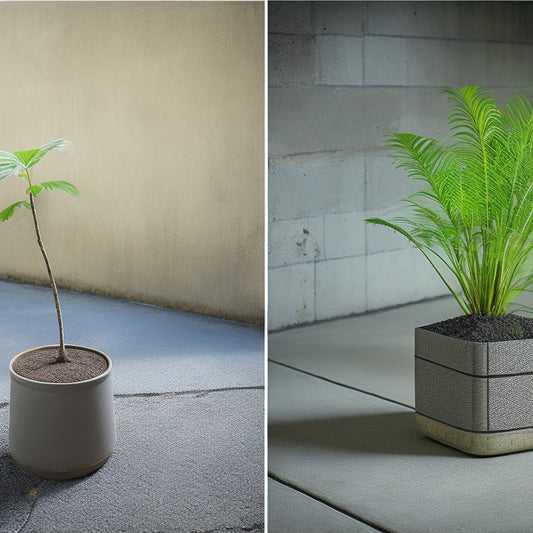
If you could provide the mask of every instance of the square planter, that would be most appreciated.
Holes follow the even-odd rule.
[[[420,327],[415,329],[415,392],[416,428],[431,438],[465,452],[476,455],[495,455],[533,449],[533,339],[492,342],[472,342],[450,337]]]

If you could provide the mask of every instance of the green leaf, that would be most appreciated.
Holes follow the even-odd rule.
[[[13,152],[13,154],[20,162],[22,166],[27,167],[29,163],[35,155],[40,151],[37,147],[36,149],[32,149],[21,151],[17,151]]]
[[[10,153],[4,151],[0,151],[0,180],[5,178],[11,175],[16,175],[21,168],[20,166],[20,162],[17,157]]]
[[[14,213],[16,208],[22,206],[26,207],[27,209],[31,209],[30,205],[27,201],[23,200],[24,201],[19,201],[12,204],[0,212],[0,221],[6,221],[13,216]]]
[[[72,184],[66,181],[50,181],[41,183],[42,187],[48,190],[60,189],[66,192],[75,197],[79,195],[77,188]]]
[[[59,149],[71,143],[63,139],[58,139],[46,144],[37,149],[31,149],[22,151],[14,152],[14,154],[24,167],[29,168],[33,166],[39,162],[48,152],[52,150]]]
[[[27,194],[31,194],[35,197],[42,191],[43,187],[39,185],[34,185],[32,186],[27,188],[26,193]]]
[[[41,160],[49,151],[61,148],[71,143],[63,139],[58,139],[44,145],[39,148],[13,152],[0,151],[0,180],[12,175],[18,175],[21,170],[24,170],[33,166]]]

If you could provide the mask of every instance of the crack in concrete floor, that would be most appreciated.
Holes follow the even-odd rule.
[[[135,532],[178,531],[256,531],[255,524],[263,524],[264,512],[263,457],[263,388],[215,391],[197,396],[195,391],[185,394],[161,394],[156,396],[116,397],[115,407],[117,414],[117,446],[109,461],[98,471],[79,480],[61,481],[44,480],[20,471],[12,461],[7,450],[7,409],[0,410],[0,533],[64,533]]]

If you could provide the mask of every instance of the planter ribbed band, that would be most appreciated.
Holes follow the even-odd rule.
[[[533,339],[492,342],[472,342],[445,336],[422,328],[415,328],[415,399],[417,428],[429,437],[469,453],[477,455],[493,455],[533,449]]]

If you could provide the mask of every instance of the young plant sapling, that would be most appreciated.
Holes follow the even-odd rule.
[[[25,183],[26,188],[25,193],[27,198],[13,203],[0,212],[0,221],[5,221],[12,217],[17,207],[25,207],[31,211],[37,241],[45,263],[54,297],[59,329],[59,350],[56,363],[70,362],[65,349],[63,323],[57,287],[51,264],[44,246],[38,221],[35,198],[44,190],[62,190],[73,196],[78,196],[78,190],[74,185],[66,181],[49,181],[38,184],[33,184],[29,171],[50,151],[62,148],[71,143],[62,139],[57,139],[38,148],[12,152],[0,151],[0,180],[12,175],[21,178]]]

